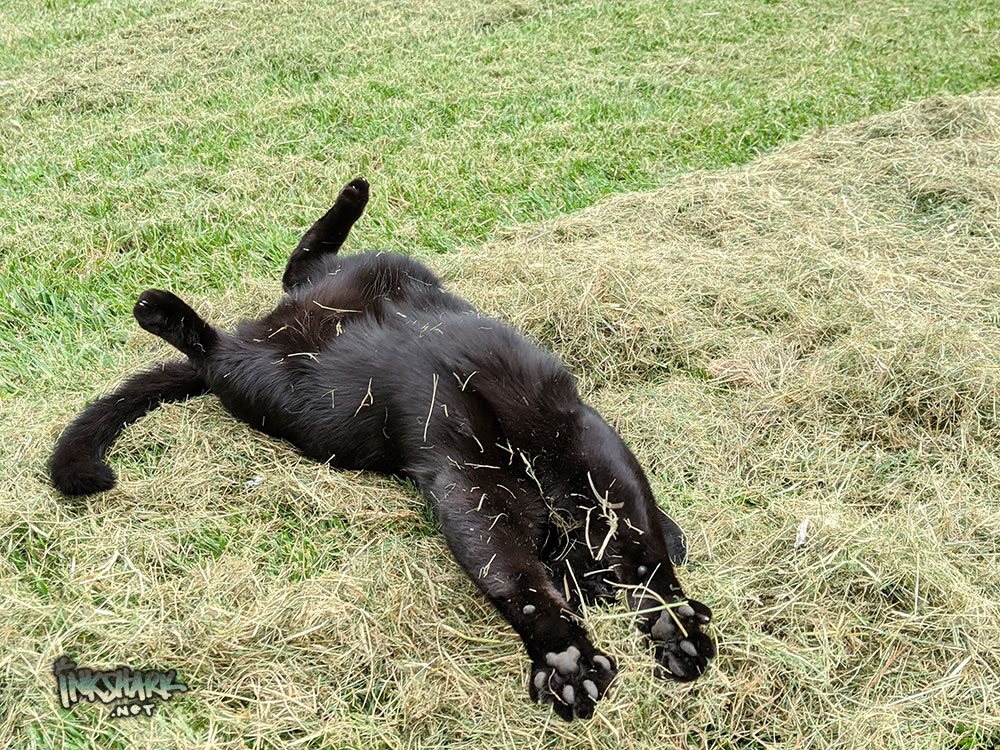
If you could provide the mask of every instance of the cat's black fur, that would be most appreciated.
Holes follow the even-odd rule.
[[[342,257],[336,253],[368,201],[368,183],[358,178],[343,189],[334,207],[308,231],[288,261],[282,282],[287,295],[264,319],[244,322],[233,335],[212,327],[172,293],[152,289],[141,294],[133,312],[141,325],[187,355],[130,378],[120,389],[88,406],[60,437],[50,464],[52,483],[66,495],[107,491],[116,481],[103,456],[122,429],[161,403],[213,392],[233,415],[268,434],[288,440],[310,458],[341,467],[409,476],[435,505],[440,526],[458,563],[521,637],[532,662],[529,689],[533,699],[551,703],[562,718],[588,717],[616,674],[615,662],[594,647],[578,615],[578,601],[608,598],[622,588],[640,629],[649,634],[664,676],[683,681],[699,677],[714,654],[713,642],[701,631],[712,616],[707,607],[684,596],[671,563],[685,554],[681,531],[656,505],[643,470],[619,436],[578,394],[573,378],[558,360],[503,323],[479,314],[469,303],[445,291],[432,271],[409,257],[384,252]]]

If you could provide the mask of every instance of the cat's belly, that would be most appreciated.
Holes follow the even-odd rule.
[[[401,463],[390,425],[390,403],[378,391],[376,377],[360,377],[361,369],[338,367],[332,352],[312,353],[301,359],[292,356],[258,351],[249,357],[244,350],[231,358],[217,357],[209,377],[210,388],[233,416],[268,435],[286,440],[310,458],[342,468],[371,470],[396,474]]]

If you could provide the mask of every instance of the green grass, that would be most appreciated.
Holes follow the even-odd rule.
[[[876,748],[994,748],[1000,663],[996,575],[1000,534],[995,296],[1000,122],[996,100],[938,100],[757,158],[803,136],[936,94],[1000,86],[1000,2],[718,2],[472,0],[429,2],[5,2],[0,8],[0,601],[0,745],[40,747],[546,747]],[[427,506],[407,484],[318,467],[228,418],[211,398],[166,407],[127,430],[110,457],[122,480],[116,491],[78,504],[56,496],[43,475],[52,440],[85,401],[167,350],[136,327],[129,314],[137,292],[152,285],[173,289],[225,326],[273,302],[283,261],[301,233],[354,174],[370,177],[375,195],[350,244],[420,254],[448,272],[452,286],[557,350],[580,376],[587,394],[635,447],[658,495],[692,535],[692,561],[682,579],[717,611],[720,657],[712,671],[690,688],[655,682],[646,649],[615,610],[592,617],[598,638],[627,666],[595,722],[566,728],[527,701],[519,643],[452,563]],[[111,724],[95,706],[59,710],[52,691],[51,661],[63,652],[93,666],[177,667],[197,690],[146,718]],[[570,215],[608,195],[663,187]],[[805,547],[792,546],[802,519],[811,519]]]
[[[377,191],[364,227],[363,245],[422,253],[440,252],[487,238],[499,229],[580,208],[609,193],[650,188],[680,170],[735,164],[816,128],[853,120],[933,93],[973,91],[1000,80],[1000,3],[933,0],[893,8],[878,2],[718,2],[484,0],[248,3],[244,2],[8,2],[0,12],[0,279],[0,324],[17,332],[0,348],[0,392],[64,386],[66,371],[106,371],[131,327],[127,313],[140,290],[158,284],[198,294],[227,289],[239,275],[273,276],[298,233],[331,202],[341,184],[357,173],[370,177]],[[74,380],[85,394],[101,382],[85,376]]]

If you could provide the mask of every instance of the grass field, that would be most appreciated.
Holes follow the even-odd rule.
[[[296,236],[349,177],[363,172],[379,189],[365,237],[370,245],[426,254],[480,241],[497,229],[585,207],[604,194],[655,187],[679,170],[739,163],[790,138],[937,93],[979,90],[1000,78],[1000,3],[977,0],[930,0],[893,8],[872,0],[797,4],[703,0],[664,7],[662,0],[559,2],[539,0],[473,0],[243,3],[212,0],[74,3],[9,0],[0,9],[0,194],[5,230],[0,236],[4,317],[19,335],[4,346],[0,390],[13,392],[66,385],[66,372],[84,370],[93,379],[72,378],[80,397],[94,393],[120,361],[112,349],[133,329],[127,314],[139,290],[165,281],[194,293],[225,290],[241,275],[270,275]]]
[[[991,748],[999,745],[1000,621],[1000,345],[996,251],[1000,237],[1000,99],[939,97],[1000,86],[1000,3],[733,3],[444,1],[419,3],[47,2],[10,1],[0,8],[0,594],[0,747],[432,747]],[[85,401],[166,351],[130,321],[135,294],[152,285],[177,290],[210,319],[227,325],[274,302],[282,261],[303,230],[354,174],[370,177],[376,192],[351,247],[396,249],[425,257],[486,310],[512,320],[566,358],[590,398],[635,448],[661,501],[690,533],[692,559],[682,578],[716,613],[720,655],[712,671],[691,687],[654,681],[649,657],[617,608],[590,613],[597,637],[626,667],[595,721],[565,726],[528,702],[519,643],[452,563],[422,500],[402,483],[321,468],[229,419],[210,398],[167,407],[129,429],[111,455],[121,486],[85,503],[66,503],[47,486],[42,469],[53,439]],[[90,666],[176,667],[195,690],[146,718],[110,721],[98,706],[59,709],[50,665],[63,652]]]

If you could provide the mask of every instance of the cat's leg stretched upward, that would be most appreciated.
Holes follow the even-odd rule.
[[[66,428],[57,442],[48,466],[53,485],[62,493],[70,496],[94,494],[112,489],[116,482],[115,472],[103,461],[107,451],[125,428],[163,403],[183,400],[207,393],[209,388],[194,363],[205,356],[204,346],[213,344],[213,329],[194,315],[190,319],[201,323],[187,329],[177,324],[185,315],[163,315],[170,310],[186,312],[189,307],[169,293],[150,290],[141,297],[134,312],[142,327],[160,335],[194,360],[162,363],[129,378],[121,387],[88,405]],[[288,262],[283,283],[286,291],[292,291],[321,269],[321,258],[339,250],[354,223],[361,216],[368,199],[368,182],[360,178],[346,185],[332,208],[307,231]]]
[[[282,281],[284,290],[290,293],[300,286],[313,282],[325,272],[323,261],[324,257],[336,254],[345,241],[352,226],[361,217],[369,197],[369,183],[363,178],[356,178],[343,188],[334,205],[305,234],[288,260]]]

